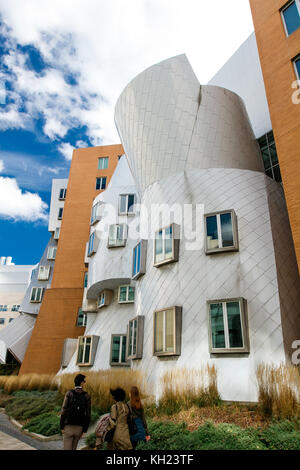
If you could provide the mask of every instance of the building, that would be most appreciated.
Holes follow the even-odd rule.
[[[25,294],[31,279],[32,271],[36,266],[30,265],[15,265],[12,261],[12,257],[1,257],[0,260],[0,363],[5,363],[7,354],[7,349],[5,340],[7,333],[12,327],[12,325],[16,323],[15,319],[19,318],[21,305]]]
[[[223,399],[249,401],[257,400],[256,368],[262,361],[278,364],[291,358],[293,342],[300,336],[299,313],[300,298],[299,279],[282,185],[265,174],[261,153],[242,100],[236,93],[218,86],[200,85],[185,55],[181,55],[157,64],[138,75],[122,92],[115,109],[115,120],[127,159],[121,159],[107,190],[94,199],[87,258],[88,276],[82,307],[87,316],[86,331],[79,336],[76,349],[71,359],[63,357],[60,373],[128,367],[142,371],[157,398],[161,392],[161,380],[164,373],[175,368],[194,368],[203,363],[216,365],[218,372],[218,386]],[[259,124],[264,133],[268,130],[268,122]]]
[[[123,153],[123,149],[121,145],[108,146],[78,149],[74,151],[68,180],[53,180],[49,227],[51,238],[28,291],[22,309],[29,314],[38,313],[19,374],[34,372],[39,373],[55,373],[60,367],[63,348],[68,348],[72,341],[84,332],[84,317],[81,310],[84,287],[86,279],[85,253],[89,235],[92,202],[96,195],[107,187],[119,159]]]

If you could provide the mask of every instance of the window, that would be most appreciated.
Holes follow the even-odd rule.
[[[118,160],[120,160],[121,159],[123,155],[118,155]]]
[[[96,190],[104,190],[106,187],[106,177],[98,177],[100,178],[96,178]]]
[[[49,266],[39,266],[38,276],[38,280],[47,280],[49,279],[50,271],[51,267]]]
[[[134,302],[135,298],[135,289],[134,287],[129,285],[124,285],[126,286],[119,286],[119,290],[118,301],[120,303],[130,303]]]
[[[211,353],[244,352],[249,352],[249,343],[247,322],[246,313],[246,301],[241,298],[236,299],[216,300],[208,302],[209,312],[209,328],[210,336],[209,341]]]
[[[79,308],[77,316],[77,321],[76,326],[77,326],[81,327],[86,326],[87,318],[87,317],[86,313],[83,312],[81,308]]]
[[[50,247],[48,248],[47,259],[52,260],[54,260],[56,257],[57,247]]]
[[[113,292],[109,290],[104,290],[99,294],[97,304],[97,308],[99,309],[110,304],[112,297]]]
[[[144,323],[144,316],[138,316],[129,322],[127,338],[127,359],[142,359],[143,345]]]
[[[180,227],[174,223],[162,229],[161,229],[155,233],[154,248],[154,266],[158,266],[172,262],[178,261],[179,251],[179,233]]]
[[[58,216],[58,220],[61,220],[63,216],[63,207],[62,207],[60,208],[59,209]]]
[[[99,336],[93,336],[83,336],[78,338],[77,361],[77,365],[82,366],[89,366],[93,365],[95,357],[99,339]]]
[[[173,307],[170,308],[154,312],[154,349],[153,354],[157,356],[180,355],[181,351],[181,335],[182,313],[182,307]]]
[[[0,311],[8,311],[8,305],[0,305]]]
[[[63,188],[61,190],[60,188],[59,199],[60,200],[65,200],[67,191],[67,189]]]
[[[60,227],[56,227],[54,234],[54,237],[52,237],[56,240],[60,239],[59,238],[60,232]]]
[[[146,258],[147,244],[147,240],[141,240],[135,247],[133,250],[133,260],[132,275],[132,279],[137,279],[144,274],[145,274],[146,268]]]
[[[16,312],[18,312],[20,308],[20,305],[13,305],[11,311]]]
[[[272,131],[269,132],[258,139],[258,143],[260,147],[261,152],[264,166],[266,175],[272,178],[277,182],[281,182],[281,176],[276,147],[275,142],[274,135]]]
[[[41,302],[43,296],[44,288],[40,287],[33,287],[31,291],[30,302],[34,302],[38,303]]]
[[[297,79],[298,80],[300,80],[300,55],[296,57],[293,61],[296,73]]]
[[[15,319],[16,318],[9,318],[9,323]]]
[[[299,0],[292,0],[294,1],[290,1],[282,8],[281,13],[287,36],[291,35],[292,33],[300,27],[300,4]]]
[[[108,167],[108,163],[109,157],[102,157],[98,158],[98,170],[100,170],[107,169]]]
[[[134,209],[135,195],[133,194],[127,194],[125,195],[120,195],[119,200],[119,215],[133,215],[134,213]]]
[[[92,207],[91,219],[90,224],[92,225],[96,222],[100,220],[102,216],[103,207],[103,203],[99,202]]]
[[[114,334],[116,335],[112,335],[111,344],[110,365],[112,366],[129,365],[127,361],[126,360],[126,348],[127,336],[122,334],[123,335],[118,335]]]
[[[88,272],[85,272],[84,277],[84,288],[87,288],[88,284]]]
[[[92,256],[97,250],[99,242],[98,238],[96,236],[95,230],[90,236],[89,238],[88,249],[88,256]]]
[[[109,230],[108,245],[109,248],[116,247],[125,246],[126,242],[127,234],[127,226],[124,224],[115,224],[109,226]]]
[[[4,325],[5,323],[5,318],[0,318],[0,325]]]
[[[205,227],[206,239],[205,248],[206,254],[214,253],[224,251],[237,251],[238,247],[237,224],[235,212],[233,210],[229,210],[205,215]]]

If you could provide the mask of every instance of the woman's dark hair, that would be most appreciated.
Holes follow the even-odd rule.
[[[124,390],[120,388],[116,388],[115,390],[111,389],[110,388],[110,392],[113,397],[116,401],[124,401],[126,396],[126,394]]]
[[[79,374],[75,376],[74,382],[75,386],[80,386],[81,383],[85,381],[85,376],[83,374]]]
[[[132,407],[138,409],[139,409],[143,408],[140,397],[139,391],[137,387],[136,386],[132,386],[130,392],[130,402]]]

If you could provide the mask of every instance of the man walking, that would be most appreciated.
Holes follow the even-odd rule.
[[[83,435],[83,434],[87,432],[90,422],[91,412],[91,398],[89,394],[83,390],[85,385],[85,375],[79,374],[74,378],[75,388],[68,391],[65,396],[61,411],[60,426],[63,436],[64,450],[76,450],[79,441]]]

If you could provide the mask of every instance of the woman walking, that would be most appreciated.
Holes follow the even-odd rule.
[[[145,442],[150,439],[147,424],[145,417],[143,405],[142,405],[138,388],[136,386],[132,386],[130,393],[130,401],[128,402],[128,406],[130,410],[130,416],[131,424],[130,428],[132,428],[130,435],[130,438],[133,448],[135,448],[140,440]]]
[[[107,450],[130,450],[133,448],[131,443],[130,438],[127,420],[129,413],[129,409],[124,400],[125,400],[126,394],[124,390],[120,388],[118,388],[114,390],[111,389],[110,392],[114,399],[116,403],[112,405],[111,409],[110,418],[110,429],[116,428],[115,429],[112,442],[108,442]]]

